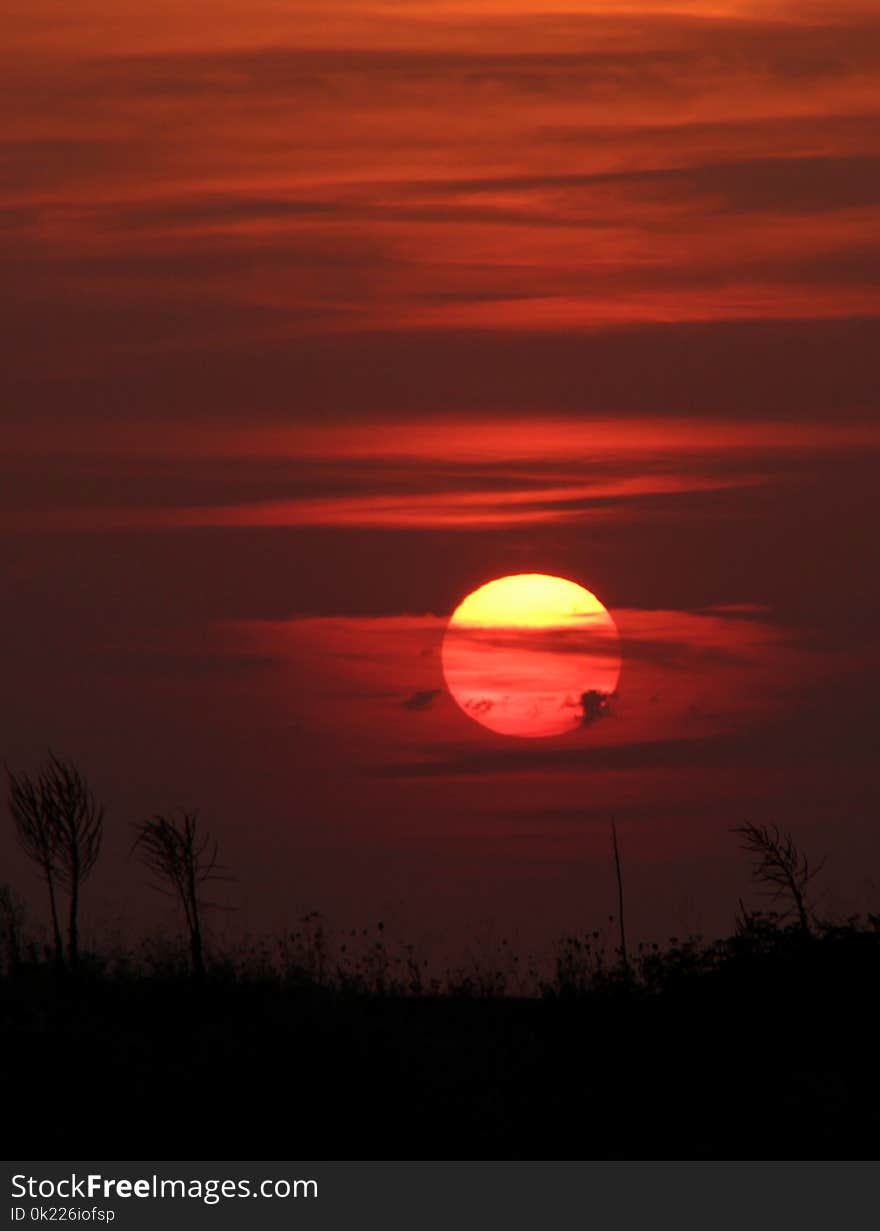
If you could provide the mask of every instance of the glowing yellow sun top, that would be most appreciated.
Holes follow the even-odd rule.
[[[489,582],[467,596],[454,612],[450,622],[452,626],[527,628],[570,627],[584,622],[588,626],[592,621],[611,622],[606,609],[592,593],[576,583],[560,577],[541,574],[517,574],[503,577]]]

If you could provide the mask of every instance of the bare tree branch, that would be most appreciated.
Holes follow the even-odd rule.
[[[739,837],[743,848],[752,855],[752,872],[755,879],[765,884],[773,900],[788,898],[797,914],[800,926],[806,932],[810,931],[809,915],[810,911],[806,893],[807,887],[826,864],[825,856],[816,865],[811,865],[807,856],[800,851],[789,832],[781,832],[777,827],[749,823],[731,829]]]
[[[198,832],[198,813],[183,811],[179,817],[158,814],[138,824],[132,849],[157,880],[154,886],[158,891],[176,896],[183,909],[190,942],[193,979],[201,982],[205,973],[201,918],[203,909],[217,905],[203,899],[200,888],[209,882],[232,879],[224,874],[218,861],[218,843],[210,834]]]

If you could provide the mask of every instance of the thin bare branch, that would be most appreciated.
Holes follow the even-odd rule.
[[[806,895],[806,888],[825,865],[825,856],[813,866],[797,846],[790,832],[780,832],[779,827],[748,823],[731,829],[740,839],[741,845],[752,857],[752,872],[755,879],[769,887],[768,891],[772,900],[789,899],[798,916],[801,928],[807,933],[810,929],[809,919],[810,911]]]

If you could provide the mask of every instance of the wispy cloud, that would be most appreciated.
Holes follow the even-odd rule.
[[[452,486],[440,492],[412,492],[404,495],[378,494],[282,500],[209,507],[110,507],[41,509],[25,513],[13,511],[0,519],[0,525],[75,531],[94,529],[173,529],[234,526],[266,527],[329,526],[342,527],[484,529],[557,521],[594,520],[612,515],[630,500],[748,487],[761,479],[747,475],[737,478],[673,475],[647,475],[596,483],[551,487],[533,485],[516,490],[465,490]]]
[[[10,33],[21,49],[3,81],[10,127],[3,144],[7,247],[5,273],[22,308],[33,302],[47,322],[86,287],[93,312],[77,321],[77,337],[56,329],[58,350],[68,336],[79,368],[101,369],[117,344],[163,353],[195,346],[213,353],[280,341],[296,331],[454,329],[558,331],[650,322],[845,318],[876,313],[877,110],[878,22],[869,7],[693,3],[683,8],[598,5],[546,12],[534,4],[481,4],[468,10],[420,1],[395,12],[386,5],[258,6],[243,14],[220,4],[207,29],[187,10],[151,20],[135,4],[124,7],[113,26],[61,23],[58,38],[18,13]]]

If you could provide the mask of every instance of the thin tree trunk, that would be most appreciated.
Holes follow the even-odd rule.
[[[75,834],[70,829],[70,878],[69,885],[70,891],[68,937],[68,958],[71,969],[77,970],[79,958],[78,927],[78,913],[80,890],[81,867],[79,845]]]
[[[193,926],[191,933],[191,952],[193,980],[197,983],[203,982],[205,973],[204,964],[201,934],[197,921]]]
[[[795,903],[799,919],[801,929],[806,933],[810,932],[809,921],[803,896],[798,886],[793,878],[789,878],[790,889]]]
[[[18,925],[18,920],[15,915],[14,910],[10,910],[8,922],[8,949],[10,966],[14,973],[20,970],[21,964],[21,950]]]
[[[189,867],[189,876],[188,891],[190,902],[190,909],[188,913],[188,918],[190,929],[192,972],[194,982],[201,983],[204,979],[205,972],[198,899],[198,891],[193,867]]]
[[[625,929],[624,900],[622,874],[617,837],[616,824],[615,818],[612,816],[611,823],[618,893],[619,922],[620,938],[620,949],[623,973],[627,986],[630,981],[630,970],[626,942]]]
[[[64,949],[55,893],[54,880],[51,873],[47,869],[46,878],[49,895],[55,950],[55,962],[58,969],[64,969]]]
[[[78,912],[79,890],[78,876],[72,880],[69,910],[68,951],[70,967],[75,970],[78,965],[79,958],[78,945]]]

